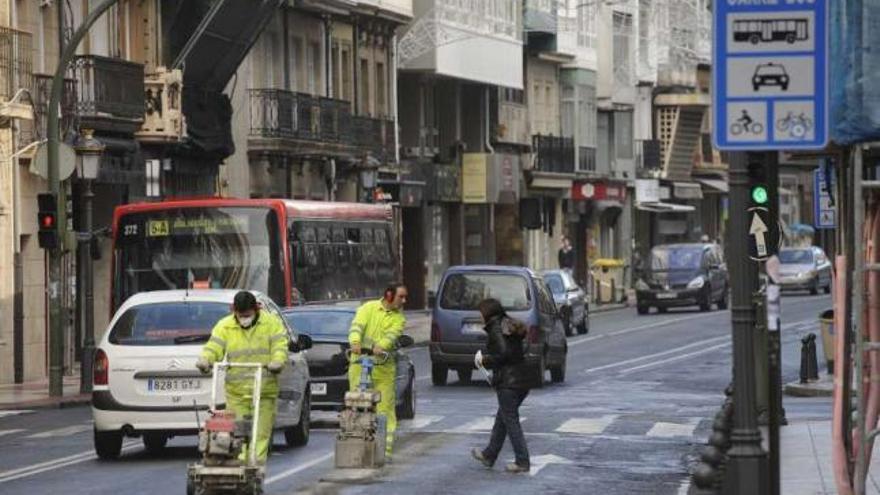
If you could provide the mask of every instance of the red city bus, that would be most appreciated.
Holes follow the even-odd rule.
[[[283,306],[315,302],[379,297],[383,288],[397,276],[397,266],[393,238],[391,205],[379,205],[270,199],[229,199],[211,198],[134,204],[117,207],[114,213],[111,294],[111,314],[131,295],[141,292],[166,289],[237,288],[261,291]]]

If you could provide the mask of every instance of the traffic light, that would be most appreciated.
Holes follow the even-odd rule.
[[[40,248],[50,250],[57,249],[59,245],[58,238],[57,211],[57,198],[55,194],[49,193],[38,194],[38,224],[39,228],[38,235],[39,244]]]
[[[766,165],[761,163],[750,163],[748,166],[749,192],[750,207],[767,207],[770,200],[770,194],[767,169]]]

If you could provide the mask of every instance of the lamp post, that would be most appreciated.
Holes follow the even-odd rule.
[[[81,252],[80,261],[84,263],[81,292],[84,296],[85,302],[83,308],[83,341],[81,363],[81,378],[80,393],[90,393],[92,389],[92,380],[94,345],[94,296],[93,292],[94,280],[93,260],[90,249],[95,241],[95,237],[93,233],[93,206],[94,194],[92,188],[92,183],[98,176],[101,157],[105,148],[103,144],[94,138],[92,129],[83,129],[82,134],[75,147],[77,154],[77,167],[78,175],[84,186],[84,190],[82,194],[84,213],[83,230],[78,237]]]

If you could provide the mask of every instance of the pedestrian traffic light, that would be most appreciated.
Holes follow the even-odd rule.
[[[38,239],[40,248],[50,250],[58,248],[57,211],[57,198],[55,194],[49,193],[38,194],[38,224],[39,228],[38,233]]]

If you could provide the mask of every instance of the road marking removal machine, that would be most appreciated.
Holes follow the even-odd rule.
[[[264,471],[258,463],[256,456],[256,448],[249,448],[246,460],[239,459],[244,448],[256,441],[259,418],[260,396],[264,366],[258,363],[223,363],[214,363],[212,381],[211,400],[209,406],[209,415],[202,426],[200,422],[199,441],[199,448],[202,458],[200,462],[188,466],[187,495],[215,495],[224,494],[247,495],[261,495]],[[216,399],[217,383],[220,371],[235,367],[254,369],[253,417],[237,418],[233,411],[217,409]]]
[[[372,379],[372,371],[375,365],[384,363],[389,357],[389,353],[383,353],[381,360],[377,363],[370,349],[362,349],[359,361],[362,368],[358,390],[347,392],[344,397],[344,407],[339,416],[339,430],[337,434],[335,450],[335,468],[377,468],[383,466],[385,462],[386,421],[385,417],[376,413],[377,406],[381,399],[381,393],[373,388]]]

